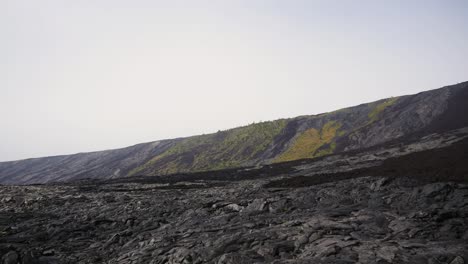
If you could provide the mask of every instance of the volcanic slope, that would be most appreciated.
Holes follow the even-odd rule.
[[[229,169],[209,172],[187,173],[156,177],[144,176],[104,180],[82,180],[68,183],[16,186],[0,186],[0,263],[32,264],[37,263],[205,263],[221,264],[276,263],[433,263],[460,264],[468,262],[468,151],[468,129],[463,128],[448,132],[436,133],[402,142],[388,143],[362,150],[345,152],[317,158],[271,164],[258,168]]]
[[[23,160],[0,163],[0,184],[24,184],[72,181],[86,178],[97,179],[112,179],[133,176],[166,175],[175,173],[207,171],[270,164],[324,156],[363,149],[398,140],[402,140],[418,135],[428,135],[434,132],[443,132],[468,126],[468,111],[466,104],[468,100],[468,82],[466,82],[416,94],[390,98],[322,114],[258,123],[232,129],[212,134],[151,142],[120,149]]]

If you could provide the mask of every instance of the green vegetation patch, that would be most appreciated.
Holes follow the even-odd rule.
[[[319,131],[315,128],[311,128],[305,131],[300,135],[296,139],[289,149],[288,149],[277,158],[276,157],[275,162],[281,162],[294,160],[306,158],[311,158],[325,155],[333,153],[333,152],[336,147],[336,145],[333,141],[342,125],[336,121],[327,122]],[[325,150],[317,151],[326,144],[330,144],[330,148]]]
[[[273,139],[283,130],[287,123],[287,119],[257,123],[246,126],[218,132],[213,134],[197,136],[183,139],[174,146],[158,156],[156,156],[146,163],[130,172],[129,175],[137,175],[141,173],[148,174],[167,174],[179,172],[194,171],[201,171],[230,168],[240,166],[244,163],[253,160],[262,153],[273,143]]]
[[[333,154],[336,148],[336,142],[332,142],[325,148],[321,148],[315,153],[314,157],[319,157],[328,155]]]
[[[388,107],[394,104],[398,99],[397,97],[393,98],[390,98],[386,100],[382,103],[378,104],[368,115],[368,116],[370,120],[369,124],[378,120],[380,114]]]

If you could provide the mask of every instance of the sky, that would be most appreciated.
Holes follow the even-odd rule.
[[[326,112],[388,97],[414,93],[468,80],[468,0],[393,0],[322,0],[227,0],[223,1],[193,0],[125,0],[0,0],[0,161],[118,148],[144,142],[209,133],[250,123]]]

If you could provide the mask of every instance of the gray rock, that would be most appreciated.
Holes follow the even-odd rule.
[[[19,263],[19,256],[17,252],[15,251],[10,251],[4,255],[1,259],[3,264],[15,264]]]
[[[388,183],[388,178],[382,178],[374,182],[370,185],[370,189],[373,191],[380,191],[384,185]]]
[[[243,207],[238,205],[239,204],[229,204],[225,206],[227,209],[238,212],[242,211]]]
[[[243,211],[243,212],[248,213],[257,213],[265,211],[267,209],[266,204],[267,206],[267,202],[263,199],[254,199]]]
[[[376,253],[377,257],[381,258],[385,260],[390,263],[393,263],[396,255],[396,253],[398,250],[398,248],[394,246],[384,246],[380,248],[379,248]]]
[[[464,259],[460,256],[456,256],[450,263],[451,264],[463,264],[465,263]]]
[[[414,224],[408,220],[402,219],[396,219],[392,221],[391,221],[389,225],[389,228],[394,232],[398,233],[412,229],[414,226]]]
[[[16,203],[4,202],[0,208],[0,252],[2,261],[15,258],[25,264],[52,263],[294,263],[425,263],[462,263],[468,250],[464,237],[468,226],[464,217],[468,215],[468,204],[462,201],[468,194],[467,185],[451,183],[448,189],[431,187],[433,196],[422,190],[424,186],[393,178],[378,191],[370,192],[369,187],[379,179],[372,177],[360,177],[316,185],[271,189],[262,186],[275,179],[256,178],[239,181],[205,181],[205,185],[172,188],[158,183],[119,182],[62,184],[29,186],[0,186],[0,198],[22,196],[25,201],[37,200],[40,210],[35,212],[34,203],[27,202],[18,207]],[[384,200],[390,197],[392,202],[388,205],[369,207],[370,200]],[[453,197],[461,202],[450,204],[446,203]]]

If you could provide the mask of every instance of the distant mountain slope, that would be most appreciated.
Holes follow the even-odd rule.
[[[349,150],[356,150],[403,138],[415,134],[428,134],[435,131],[443,131],[468,126],[467,106],[468,98],[468,82],[416,94],[385,99],[328,113],[259,123],[206,135],[145,143],[121,149],[33,159],[0,163],[0,183],[9,184],[42,183],[57,181],[66,181],[87,178],[116,178],[139,175],[159,175],[180,172],[202,171],[273,163],[322,156]]]

